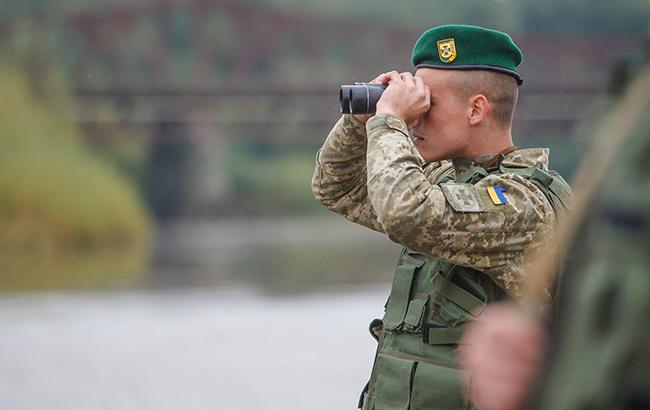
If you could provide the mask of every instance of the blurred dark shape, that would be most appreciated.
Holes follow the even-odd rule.
[[[613,63],[610,71],[608,88],[608,92],[613,96],[617,97],[621,96],[630,82],[634,77],[642,66],[650,61],[650,38],[646,38],[642,48],[639,52]]]
[[[189,178],[189,166],[193,149],[190,142],[186,137],[188,133],[184,124],[170,121],[156,123],[151,149],[147,175],[148,179],[148,187],[147,198],[155,216],[161,220],[166,220],[183,215],[188,198]]]

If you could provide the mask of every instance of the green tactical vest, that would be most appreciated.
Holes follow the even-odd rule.
[[[508,298],[507,294],[487,275],[477,270],[413,252],[405,248],[400,256],[383,320],[375,319],[370,325],[370,332],[379,343],[370,380],[364,389],[358,407],[367,410],[471,409],[464,386],[463,375],[457,363],[456,350],[466,322],[482,311],[486,304]],[[556,172],[544,170],[540,164],[533,167],[506,167],[500,164],[489,170],[479,167],[472,167],[457,177],[456,182],[476,183],[489,174],[516,173],[528,179],[540,187],[549,200],[557,214],[567,206],[571,193],[569,186]],[[436,183],[447,182],[452,176],[442,176]]]

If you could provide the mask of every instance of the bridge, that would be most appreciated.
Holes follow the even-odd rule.
[[[409,50],[420,32],[402,27],[373,24],[355,19],[298,14],[258,3],[233,0],[153,0],[136,2],[114,2],[107,5],[69,10],[58,13],[36,11],[19,19],[4,19],[1,31],[8,38],[21,39],[34,64],[44,70],[54,66],[62,67],[73,81],[80,108],[73,118],[82,123],[101,123],[118,121],[141,128],[160,122],[206,122],[232,133],[252,134],[260,129],[271,139],[304,141],[305,136],[315,135],[336,116],[337,88],[341,82],[365,80],[390,67],[408,71]],[[526,82],[521,91],[521,101],[515,128],[526,133],[568,135],[577,121],[585,117],[585,108],[605,92],[609,66],[638,48],[642,38],[607,38],[608,43],[618,47],[603,53],[603,39],[576,39],[541,37],[521,33],[513,35],[527,55],[521,69]]]

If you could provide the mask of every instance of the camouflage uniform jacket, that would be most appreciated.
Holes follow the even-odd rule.
[[[473,206],[463,209],[462,197],[455,197],[455,178],[475,163],[469,159],[425,163],[410,139],[407,128],[402,120],[392,115],[378,115],[370,119],[365,126],[350,115],[344,115],[332,129],[318,155],[312,185],[313,194],[327,208],[351,221],[386,234],[391,240],[411,250],[483,272],[514,297],[518,295],[520,282],[525,278],[528,263],[532,256],[526,251],[537,248],[552,235],[555,216],[552,206],[539,187],[529,180],[513,173],[491,174],[474,184],[462,187],[471,189]],[[507,154],[502,163],[517,166],[531,167],[540,162],[545,170],[548,165],[548,149],[520,149]],[[487,194],[488,187],[505,187],[507,204],[495,205]],[[447,176],[446,182],[436,183],[442,176]]]

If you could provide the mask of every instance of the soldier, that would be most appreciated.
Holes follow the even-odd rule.
[[[569,196],[570,188],[558,174],[548,170],[548,149],[519,149],[512,144],[511,124],[521,78],[516,69],[523,56],[508,34],[475,26],[448,25],[428,29],[417,42],[411,55],[416,74],[391,72],[378,76],[373,82],[389,84],[377,104],[376,114],[370,118],[345,115],[336,123],[318,154],[312,185],[313,194],[323,205],[351,221],[383,233],[404,247],[399,259],[383,320],[372,321],[371,332],[379,344],[370,380],[358,405],[364,409],[458,409],[470,407],[455,354],[466,322],[480,312],[488,302],[518,297],[530,258],[526,251],[538,249],[544,242],[551,240],[558,213]]]
[[[583,213],[581,220],[571,221],[565,235],[560,235],[560,246],[568,248],[567,262],[560,274],[560,291],[555,300],[554,317],[549,331],[515,305],[499,304],[490,307],[469,327],[461,356],[465,368],[472,372],[470,395],[482,410],[543,409],[650,409],[650,335],[648,324],[650,317],[650,183],[650,65],[646,65],[635,82],[603,123],[590,156],[585,159],[576,180],[580,189],[575,201],[576,213]]]

